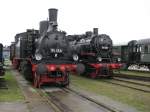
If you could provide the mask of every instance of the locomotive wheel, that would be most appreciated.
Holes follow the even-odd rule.
[[[70,80],[69,75],[71,74],[67,73],[66,72],[65,81],[61,82],[61,87],[64,87],[69,86]]]
[[[36,77],[37,77],[35,73],[34,78],[33,85],[36,89],[37,87],[37,82]]]
[[[21,68],[21,72],[24,76],[26,80],[31,81],[33,80],[32,73],[31,66],[28,62],[24,61],[23,63],[22,61]]]
[[[36,88],[40,88],[40,75],[37,75],[35,72],[34,77],[33,86]]]

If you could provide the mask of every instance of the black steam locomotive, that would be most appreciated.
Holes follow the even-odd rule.
[[[3,67],[4,63],[3,54],[3,46],[0,42],[0,76],[3,76],[5,72]]]
[[[49,9],[49,21],[41,21],[40,24],[40,30],[27,30],[26,32],[18,34],[15,37],[15,41],[11,46],[11,53],[10,58],[12,61],[14,68],[18,69],[24,74],[25,78],[29,80],[33,80],[33,83],[35,87],[40,87],[42,84],[47,83],[57,83],[63,86],[65,86],[69,85],[69,75],[70,71],[74,70],[76,66],[75,65],[71,60],[71,54],[70,50],[69,43],[66,37],[66,33],[63,31],[58,31],[57,26],[57,9]]]
[[[87,75],[91,77],[92,78],[100,77],[102,76],[106,76],[111,77],[113,73],[112,70],[117,68],[121,66],[118,64],[112,63],[112,41],[110,37],[108,35],[104,34],[98,34],[98,29],[94,27],[93,32],[86,32],[86,34],[80,35],[69,35],[68,38],[70,40],[70,44],[72,48],[72,50],[73,60],[78,63],[80,63],[77,68],[78,72],[81,74]]]
[[[124,68],[126,68],[126,70],[129,66],[134,65],[138,66],[140,68],[142,66],[148,67],[150,70],[150,39],[143,39],[139,40],[133,40],[124,45],[115,45],[113,48],[113,52],[114,56],[113,56],[115,61],[117,62],[124,63]]]

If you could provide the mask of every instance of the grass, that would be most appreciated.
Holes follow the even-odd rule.
[[[73,76],[72,74],[71,79],[71,84],[78,88],[94,93],[98,95],[103,95],[108,97],[114,100],[127,104],[136,108],[140,111],[145,112],[149,112],[150,110],[150,94],[148,93],[141,92],[127,88],[111,84],[110,84],[103,82],[103,78],[102,80],[94,80],[83,77],[77,76]]]
[[[120,71],[120,73],[130,75],[141,76],[150,77],[150,73],[148,72],[144,72],[132,71]],[[118,72],[113,72],[116,73],[118,74]]]
[[[5,76],[4,77],[7,83],[8,89],[0,89],[0,102],[6,102],[19,101],[23,101],[24,99],[24,97],[16,81],[11,72],[12,71],[7,70],[5,73]]]

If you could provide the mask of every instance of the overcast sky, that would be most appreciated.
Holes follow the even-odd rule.
[[[80,34],[93,29],[95,27],[99,28],[99,34],[107,34],[113,39],[114,43],[122,43],[134,39],[150,38],[150,0],[1,0],[0,3],[0,42],[5,45],[9,45],[14,39],[15,34],[26,31],[26,29],[33,29],[31,28],[38,29],[39,27],[39,21],[44,20],[48,18],[48,8],[58,8],[58,28],[65,31],[69,34]]]

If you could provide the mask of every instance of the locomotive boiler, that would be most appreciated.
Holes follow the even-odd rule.
[[[119,66],[116,64],[112,63],[112,44],[113,44],[111,39],[108,35],[104,34],[98,34],[98,28],[94,28],[92,33],[89,31],[82,35],[72,35],[68,36],[68,40],[70,40],[70,44],[72,49],[73,60],[78,63],[77,70],[80,74],[85,74],[93,78],[104,76],[108,76],[111,77],[113,73],[112,74],[112,69],[114,69]]]
[[[71,54],[68,40],[66,38],[66,32],[57,30],[57,9],[49,9],[49,20],[41,21],[40,23],[40,27],[39,31],[35,30],[31,30],[31,32],[28,31],[24,33],[17,34],[15,38],[15,51],[11,54],[15,54],[15,55],[13,59],[13,65],[17,68],[24,74],[25,78],[29,80],[33,80],[33,83],[35,87],[40,87],[42,84],[47,83],[56,83],[62,85],[60,86],[65,86],[69,85],[69,72],[75,68],[75,66],[71,60]]]

